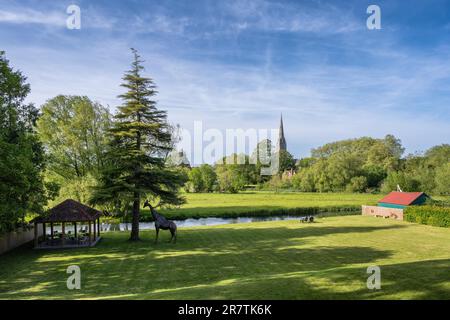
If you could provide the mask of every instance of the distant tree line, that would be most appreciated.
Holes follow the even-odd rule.
[[[292,188],[307,192],[336,192],[340,191],[355,192],[388,192],[396,190],[398,185],[404,191],[423,191],[433,194],[448,194],[450,190],[450,173],[449,169],[450,153],[450,145],[444,145],[433,147],[423,154],[411,155],[403,157],[404,149],[401,144],[400,140],[391,135],[387,135],[384,139],[375,139],[366,137],[355,139],[334,142],[312,150],[310,158],[300,160],[298,164],[298,172],[291,180]]]
[[[258,144],[252,155],[238,154],[235,153],[225,157],[213,165],[205,164],[195,167],[186,170],[188,175],[188,181],[185,185],[185,192],[223,192],[236,193],[250,187],[261,188],[268,186],[272,176],[268,175],[261,175],[261,168],[267,165],[267,161],[259,157],[259,150],[269,148],[270,152],[266,153],[268,157],[275,156],[279,157],[279,167],[277,177],[287,170],[295,168],[295,162],[293,156],[285,150],[277,153],[272,149],[270,140],[264,140]]]
[[[237,192],[251,185],[258,189],[275,190],[292,190],[304,192],[352,192],[356,193],[371,192],[388,192],[396,190],[398,186],[404,191],[422,191],[432,194],[450,195],[450,145],[446,144],[433,147],[422,154],[413,154],[403,157],[404,149],[400,140],[390,134],[381,140],[368,137],[344,140],[326,144],[311,151],[311,156],[294,162],[293,156],[284,150],[280,155],[280,168],[279,173],[270,177],[260,175],[261,164],[250,164],[248,156],[239,155],[246,158],[246,164],[240,165],[235,164],[227,165],[220,164],[208,165],[192,168],[189,172],[189,180],[186,186],[187,192]],[[229,157],[238,157],[234,154]],[[253,155],[258,151],[254,150]]]

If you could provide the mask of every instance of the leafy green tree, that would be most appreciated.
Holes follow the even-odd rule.
[[[193,193],[202,192],[204,189],[204,182],[202,176],[201,169],[198,167],[194,167],[189,171],[188,176],[187,188],[189,192],[195,192]]]
[[[42,114],[37,123],[37,128],[39,136],[47,151],[48,165],[46,172],[46,179],[61,186],[60,194],[58,201],[68,198],[73,198],[84,203],[90,196],[90,187],[94,185],[99,172],[103,167],[107,144],[107,132],[111,125],[111,116],[108,110],[99,104],[91,101],[88,97],[60,95],[47,101],[42,107]]]
[[[284,150],[280,150],[278,153],[279,159],[279,173],[281,174],[285,171],[290,170],[295,168],[295,161],[292,155],[288,151]]]
[[[106,137],[106,133],[111,124],[111,117],[108,110],[99,104],[91,101],[88,97],[82,96],[68,96],[60,95],[47,101],[41,108],[42,114],[39,119],[37,125],[39,136],[47,151],[49,158],[49,169],[59,175],[66,178],[71,179],[75,177],[82,177],[90,173],[98,172],[102,167],[107,142]]]
[[[363,176],[365,176],[367,180],[367,186],[368,188],[379,189],[383,180],[387,177],[387,172],[384,168],[384,167],[378,164],[365,164],[362,168]]]
[[[401,161],[401,165],[398,171],[402,172],[403,175],[407,181],[399,181],[406,184],[408,188],[414,187],[415,190],[422,191],[432,194],[433,193],[441,193],[446,191],[442,189],[442,182],[438,177],[438,171],[441,175],[445,171],[445,167],[450,161],[450,145],[444,143],[443,145],[435,146],[431,148],[424,153],[418,153],[409,155]],[[391,179],[386,179],[385,184],[389,183]],[[403,190],[404,188],[403,184],[399,183]]]
[[[217,175],[214,169],[211,165],[207,164],[202,164],[200,167],[201,176],[203,183],[203,191],[205,192],[209,192],[213,191],[215,186],[217,183]]]
[[[364,161],[361,157],[356,154],[350,153],[336,153],[329,158],[328,163],[328,169],[324,172],[328,175],[331,185],[331,191],[344,191],[346,187],[350,182],[352,178],[360,175],[362,166]]]
[[[386,178],[382,184],[381,191],[386,193],[397,190],[397,185],[399,185],[403,191],[408,192],[412,192],[421,191],[420,185],[419,181],[412,176],[406,172],[400,171],[391,171]]]
[[[0,50],[0,232],[10,231],[15,228],[20,220],[24,221],[26,213],[41,213],[49,195],[45,187],[42,174],[45,165],[43,149],[36,135],[34,128],[35,122],[39,111],[31,104],[23,103],[30,90],[30,88],[21,72],[12,70],[4,52]]]
[[[335,192],[349,190],[355,190],[355,192],[360,192],[360,190],[375,190],[379,189],[383,180],[387,175],[388,171],[398,171],[403,160],[400,158],[404,151],[400,141],[391,135],[387,135],[384,139],[376,139],[368,137],[364,137],[356,139],[350,139],[329,143],[312,150],[310,158],[301,159],[297,164],[299,171],[293,182],[293,186],[297,189],[304,191]]]
[[[435,179],[436,185],[435,192],[439,194],[446,195],[450,195],[450,162],[439,167],[436,171]]]
[[[217,175],[214,169],[211,165],[207,164],[202,164],[201,166],[192,168],[189,173],[189,180],[187,184],[188,191],[193,192],[212,192],[217,184]]]
[[[382,142],[388,148],[390,156],[391,155],[395,158],[399,159],[403,154],[405,150],[401,143],[401,140],[395,137],[394,135],[390,134],[386,135]]]
[[[367,165],[372,166],[378,165],[382,167],[386,171],[390,170],[394,170],[398,168],[397,165],[399,158],[395,158],[390,152],[388,148],[381,142],[375,142],[367,151],[367,161],[365,161]]]
[[[402,159],[402,165],[399,171],[408,176],[414,178],[417,184],[417,191],[422,191],[432,193],[436,186],[435,179],[435,173],[436,169],[434,166],[430,165],[426,156],[419,154],[414,155],[409,155],[404,159]]]
[[[316,191],[315,184],[315,180],[314,171],[313,169],[309,167],[303,168],[299,167],[297,174],[292,177],[292,184],[293,188],[302,192],[314,192]]]
[[[308,158],[303,158],[298,160],[296,164],[296,167],[300,170],[304,168],[308,168],[312,166],[316,161],[316,159],[311,157],[306,157]]]
[[[51,202],[51,204],[55,203],[59,203],[67,199],[74,199],[82,203],[88,203],[92,195],[92,190],[97,184],[97,180],[98,176],[93,176],[92,174],[88,174],[82,177],[74,177],[73,179],[67,180],[60,178],[61,177],[50,176],[50,179],[56,179],[50,181],[58,185],[58,191],[57,196],[54,201]]]
[[[346,191],[356,193],[361,193],[365,192],[366,188],[367,188],[368,184],[367,178],[364,176],[357,176],[359,177],[355,177],[351,178],[350,182],[347,186]]]
[[[329,192],[334,191],[333,188],[333,182],[329,173],[328,172],[328,168],[329,164],[328,164],[327,160],[323,159],[319,160],[314,167],[315,186],[315,190],[319,192]]]
[[[256,172],[256,166],[252,164],[249,164],[249,156],[233,154],[229,156],[222,159],[221,163],[215,165],[215,169],[217,176],[219,190],[225,192],[236,193],[244,189],[246,185],[253,183]],[[243,159],[242,163],[238,163],[238,157],[241,157]]]
[[[277,192],[281,189],[290,189],[292,186],[292,178],[285,174],[281,175],[275,175],[271,176],[271,178],[266,184],[266,186],[271,190],[275,190],[273,191]]]
[[[166,111],[158,110],[154,98],[157,92],[153,80],[140,75],[144,69],[141,59],[136,50],[132,49],[134,57],[130,70],[125,73],[122,86],[128,91],[119,96],[124,102],[118,109],[114,122],[110,130],[111,140],[107,154],[108,162],[102,173],[99,186],[95,188],[94,195],[90,201],[94,203],[112,203],[120,199],[132,202],[132,227],[130,240],[135,241],[139,240],[139,228],[140,206],[142,197],[147,195],[160,198],[162,204],[181,204],[184,200],[178,193],[179,189],[185,182],[186,177],[175,168],[166,166],[165,162],[168,154],[173,148],[172,134],[171,129],[167,121]]]
[[[450,145],[448,144],[441,144],[443,145],[435,146],[426,151],[426,152],[424,156],[427,160],[427,165],[431,166],[435,168],[448,164],[450,161]]]
[[[216,169],[218,180],[219,190],[225,192],[236,193],[244,189],[246,182],[244,178],[236,168],[231,168],[230,165],[223,165],[225,166],[220,166]]]
[[[311,157],[318,159],[321,158],[327,158],[334,154],[343,152],[346,153],[361,154],[359,155],[364,156],[367,154],[367,150],[378,140],[368,137],[362,137],[362,138],[342,140],[326,144],[317,148],[311,150]]]

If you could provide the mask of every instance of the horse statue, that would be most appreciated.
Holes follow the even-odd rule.
[[[173,242],[176,243],[177,233],[177,228],[176,224],[172,221],[167,220],[165,217],[158,213],[157,213],[155,209],[159,204],[158,205],[154,207],[150,204],[148,200],[146,200],[143,207],[149,207],[153,218],[155,221],[156,236],[155,243],[159,242],[158,241],[159,230],[161,229],[166,230],[170,230],[172,236],[169,242],[175,241]]]

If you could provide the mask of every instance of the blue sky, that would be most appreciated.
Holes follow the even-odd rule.
[[[408,152],[423,151],[435,144],[450,143],[450,1],[244,1],[197,0],[193,1],[50,1],[10,1],[0,0],[0,49],[5,50],[11,63],[28,77],[32,90],[29,100],[39,105],[57,94],[72,94],[85,95],[113,109],[121,102],[115,97],[123,91],[119,85],[124,71],[128,69],[131,56],[128,48],[137,47],[145,61],[146,71],[155,81],[159,89],[159,107],[168,111],[170,121],[190,130],[195,120],[202,120],[205,128],[277,128],[280,112],[284,114],[285,132],[289,149],[297,158],[307,156],[311,148],[336,140],[364,136],[382,137],[390,133],[400,137]],[[366,29],[367,8],[371,3],[381,7],[382,30]],[[81,30],[66,29],[66,9],[72,3],[81,7]]]

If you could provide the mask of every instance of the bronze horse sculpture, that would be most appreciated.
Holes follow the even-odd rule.
[[[165,230],[170,230],[172,236],[169,242],[175,241],[173,242],[176,243],[177,233],[177,228],[176,224],[172,221],[167,220],[165,217],[158,213],[157,213],[155,209],[158,205],[154,207],[150,204],[148,200],[146,200],[143,207],[149,207],[153,218],[155,221],[156,236],[155,243],[159,242],[158,241],[159,231],[160,229]]]

